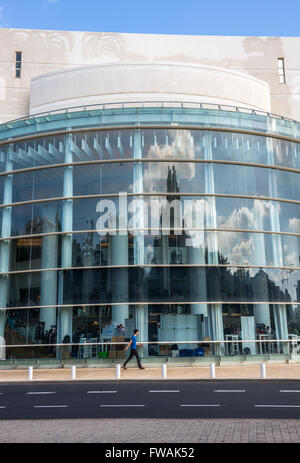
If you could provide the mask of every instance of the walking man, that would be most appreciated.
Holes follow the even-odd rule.
[[[142,366],[141,362],[137,349],[136,337],[140,334],[139,333],[138,329],[134,329],[134,334],[133,334],[129,343],[124,350],[125,352],[130,346],[130,354],[129,356],[123,365],[123,369],[127,369],[126,365],[132,358],[135,354],[135,358],[136,357],[139,369],[146,369],[143,367]]]

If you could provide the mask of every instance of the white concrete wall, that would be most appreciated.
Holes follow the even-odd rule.
[[[34,114],[57,109],[77,106],[116,102],[157,101],[182,101],[220,103],[270,111],[270,97],[268,84],[251,76],[236,71],[204,65],[194,65],[170,63],[115,63],[81,67],[50,73],[32,78],[30,101],[30,113]]]
[[[31,78],[49,72],[63,70],[71,67],[116,62],[157,62],[184,63],[219,67],[247,74],[268,83],[270,87],[272,113],[277,113],[300,120],[300,37],[242,37],[220,36],[191,36],[103,33],[11,29],[0,29],[0,123],[29,114],[29,93]],[[284,57],[286,69],[286,84],[279,84],[277,65],[277,57]],[[22,79],[15,79],[15,51],[23,51]]]

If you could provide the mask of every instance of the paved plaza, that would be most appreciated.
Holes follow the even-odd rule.
[[[230,419],[172,420],[174,419],[163,420],[117,419],[106,419],[88,420],[34,420],[0,421],[0,443],[55,443],[160,443],[300,443],[300,420],[252,420]]]

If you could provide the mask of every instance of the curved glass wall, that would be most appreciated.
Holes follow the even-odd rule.
[[[247,232],[228,232],[192,231],[192,236],[196,242],[194,246],[189,246],[190,237],[186,235],[185,230],[178,229],[177,233],[184,233],[185,236],[172,234],[155,236],[148,234],[143,236],[140,242],[143,250],[143,259],[140,265],[146,266],[165,265],[210,265],[212,257],[209,245],[215,239],[217,243],[217,264],[222,265],[249,267],[274,267],[276,263],[278,245],[282,250],[280,268],[300,268],[299,262],[300,246],[300,236],[265,234],[258,234]],[[74,233],[70,237],[72,250],[71,255],[70,267],[75,269],[79,267],[113,267],[111,256],[115,240],[109,234],[101,237],[95,232]],[[47,269],[42,258],[43,244],[48,239],[56,242],[57,251],[56,268],[61,266],[61,258],[64,235],[52,236],[41,236],[24,237],[11,240],[11,256],[9,264],[9,272],[20,271],[28,271],[32,269]],[[134,267],[134,255],[139,246],[133,236],[127,235],[124,240],[128,247],[128,256],[126,264]],[[195,263],[194,254],[196,249],[201,253],[202,259]],[[264,244],[264,255],[256,252],[260,244]]]
[[[216,221],[215,227],[211,227],[209,222],[211,198],[207,196],[200,196],[172,195],[172,200],[177,199],[180,205],[184,217],[184,206],[187,210],[191,209],[195,211],[199,209],[198,214],[191,217],[185,228],[217,228],[223,230],[235,230],[277,232],[296,235],[300,233],[299,213],[300,209],[300,204],[295,203],[272,200],[237,197],[214,197]],[[11,216],[11,237],[43,233],[49,228],[54,232],[62,232],[62,221],[63,197],[61,200],[32,203],[10,206]],[[95,225],[100,215],[96,210],[99,201],[110,201],[114,204],[117,223],[119,212],[119,197],[108,196],[103,198],[99,197],[72,199],[73,213],[71,228],[66,231],[95,231]],[[150,226],[152,221],[157,222],[156,215],[151,216],[151,202],[156,200],[160,202],[170,199],[169,195],[143,196],[128,197],[128,204],[134,205],[133,201],[142,198]],[[278,215],[279,224],[275,227],[272,221],[275,210]],[[132,216],[132,212],[128,212],[128,223]],[[6,207],[2,206],[0,210],[1,215]]]
[[[295,290],[292,286],[292,282],[298,282],[300,275],[300,270],[284,271],[277,269],[222,267],[173,267],[163,268],[159,266],[147,268],[117,268],[85,269],[63,270],[63,289],[60,304],[67,305],[126,303],[186,303],[209,302],[240,303],[271,302],[276,303],[299,302]],[[52,271],[43,272],[15,273],[10,275],[10,287],[8,307],[18,307],[35,306],[43,297],[43,281],[45,272],[50,282],[55,275],[55,287],[59,286],[57,271]],[[127,283],[125,291],[116,290],[125,279]],[[283,276],[289,277],[288,282],[281,283]],[[202,286],[194,285],[200,281]],[[34,297],[27,295],[35,293]],[[52,304],[57,305],[58,301]]]
[[[148,160],[168,160],[181,159],[187,161],[199,160],[228,161],[240,163],[268,165],[291,169],[300,169],[299,153],[300,151],[299,142],[281,139],[264,133],[260,134],[225,132],[220,129],[216,130],[178,129],[163,128],[155,129],[145,128],[139,130],[141,138],[140,158]],[[72,151],[72,158],[69,163],[86,162],[115,161],[136,158],[134,151],[134,138],[137,129],[107,130],[92,129],[81,132],[69,133],[68,142]],[[0,172],[5,172],[5,159],[8,153],[13,164],[13,170],[32,168],[49,168],[61,164],[65,164],[65,156],[66,134],[56,134],[51,136],[35,136],[35,138],[17,141],[9,144],[1,141],[1,153]]]
[[[267,133],[255,134],[226,131],[214,125],[214,130],[191,128],[107,128],[41,135],[0,145],[0,208],[1,228],[0,251],[0,336],[4,345],[52,344],[83,339],[110,343],[117,337],[125,341],[136,326],[144,343],[143,356],[170,355],[176,356],[196,355],[197,342],[221,341],[209,347],[209,353],[215,355],[274,353],[289,353],[289,345],[283,342],[300,334],[300,146],[300,142],[274,137]],[[2,351],[2,358],[32,356],[53,358],[62,352],[59,347],[49,346],[35,354],[27,347]],[[119,358],[102,347],[93,351],[97,358]],[[79,356],[79,348],[72,347],[68,355]],[[174,353],[168,351],[168,342],[177,345]],[[238,348],[225,343],[236,339]],[[268,350],[261,340],[268,340]]]
[[[263,197],[272,197],[294,201],[299,201],[300,191],[297,172],[282,171],[268,168],[223,164],[211,164],[215,182],[215,194],[224,195],[235,195]],[[139,190],[134,193],[158,193],[205,194],[205,177],[206,163],[157,161],[155,162],[141,162],[141,182]],[[73,195],[78,196],[118,194],[120,192],[132,193],[134,184],[134,167],[133,162],[78,165],[73,166]],[[12,198],[12,203],[63,197],[63,187],[64,167],[51,168],[39,171],[17,173],[13,175],[14,188]],[[273,191],[273,185],[269,183],[271,176],[276,182],[276,192]],[[2,195],[6,176],[0,177]]]

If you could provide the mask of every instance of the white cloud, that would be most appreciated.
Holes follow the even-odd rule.
[[[254,207],[250,209],[244,206],[238,209],[234,209],[229,217],[223,217],[221,215],[218,219],[220,228],[246,229],[250,229],[252,228],[260,230],[264,230],[263,221],[264,217],[271,216],[274,212],[274,205],[267,201],[258,200],[254,200]]]
[[[289,219],[289,227],[292,231],[296,232],[300,232],[300,219],[296,218],[291,218],[293,219]]]
[[[239,210],[235,209],[232,213],[231,216],[227,217],[223,223],[220,223],[220,228],[226,228],[231,229],[229,228],[238,229],[247,229],[253,225],[255,216],[254,215],[253,211],[252,211],[246,207],[242,206]]]
[[[236,263],[237,264],[249,264],[250,261],[250,257],[254,250],[254,246],[252,236],[250,239],[245,241],[241,241],[240,243],[234,245],[231,251],[230,258],[230,263],[232,264]]]

